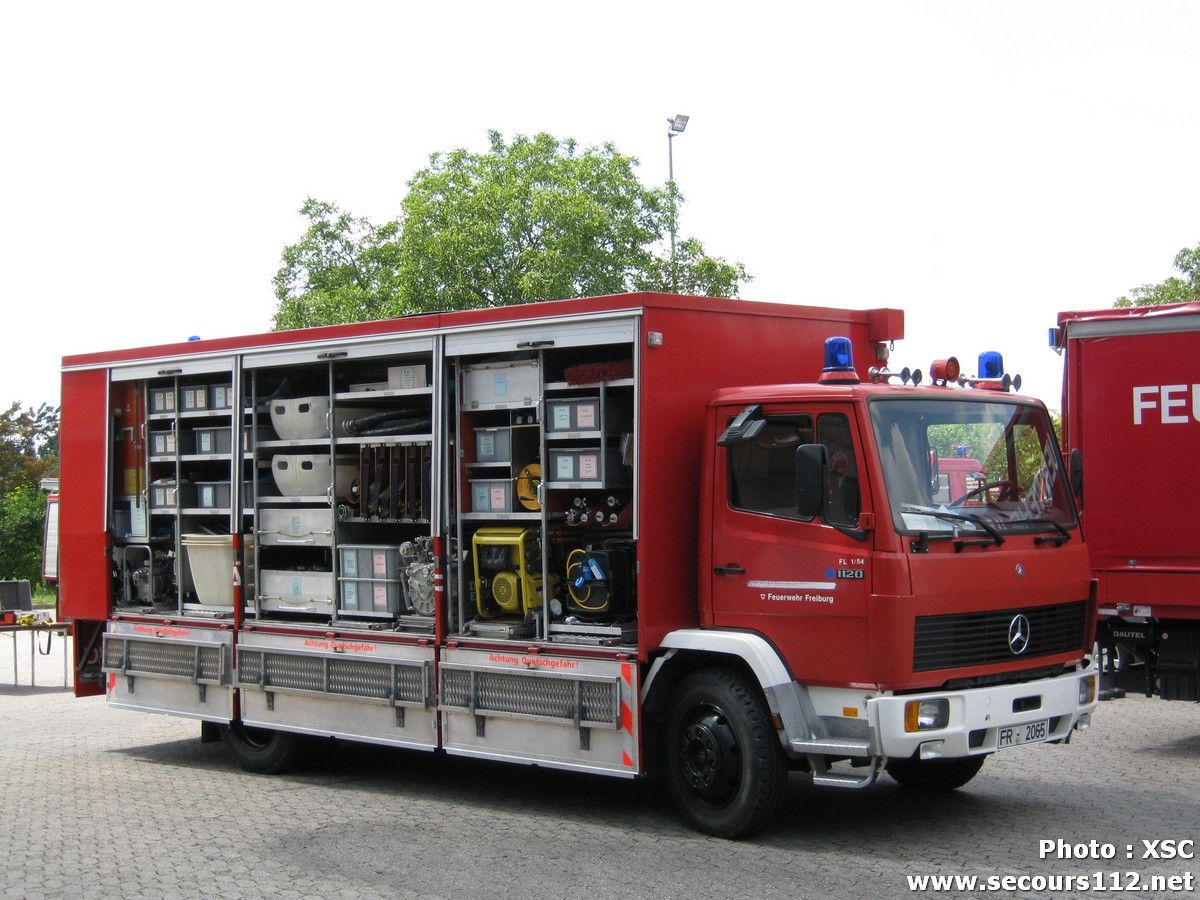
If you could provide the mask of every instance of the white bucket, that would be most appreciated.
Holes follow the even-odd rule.
[[[233,607],[233,548],[231,535],[184,534],[182,538],[182,544],[199,604],[207,606]]]

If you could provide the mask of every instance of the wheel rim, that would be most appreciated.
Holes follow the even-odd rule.
[[[710,806],[723,806],[734,796],[741,782],[741,751],[728,717],[719,707],[704,704],[691,712],[685,720],[679,747],[680,770],[684,781],[698,799]]]

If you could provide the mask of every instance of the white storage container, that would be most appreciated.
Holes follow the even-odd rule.
[[[288,611],[311,612],[332,611],[335,589],[334,578],[332,572],[319,572],[264,569],[258,573],[260,599],[264,608]]]
[[[198,602],[206,606],[233,607],[233,544],[231,535],[184,534],[181,539]]]
[[[331,404],[327,396],[313,396],[298,398],[274,400],[270,403],[271,422],[280,440],[302,440],[330,437],[329,424]],[[338,406],[336,413],[337,424],[336,437],[346,437],[350,434],[345,427],[345,422],[378,411],[372,408]]]
[[[426,366],[422,365],[409,365],[388,367],[388,388],[393,389],[406,389],[423,388],[427,386]]]
[[[334,480],[329,453],[321,454],[277,454],[273,457],[271,469],[276,485],[283,496],[325,496]],[[353,487],[358,475],[357,457],[339,457],[336,469],[336,497],[347,498],[353,496]]]
[[[331,546],[333,533],[332,512],[329,508],[315,508],[293,509],[270,507],[262,507],[259,512],[259,541],[261,545]]]
[[[462,367],[464,409],[504,409],[534,406],[541,395],[540,371],[536,359],[502,364],[486,364]]]

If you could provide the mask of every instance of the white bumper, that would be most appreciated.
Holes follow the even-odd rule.
[[[1086,727],[1097,704],[1095,690],[1090,691],[1091,701],[1080,703],[1080,683],[1085,679],[1097,679],[1096,667],[1038,681],[954,691],[932,691],[927,693],[877,697],[867,700],[869,722],[873,723],[882,755],[905,759],[920,751],[922,758],[957,757],[994,752],[998,747],[998,736],[1001,729],[1049,720],[1047,738],[1053,740],[1067,738],[1075,726]],[[949,719],[945,728],[913,732],[905,731],[905,704],[914,701],[943,698],[949,701]]]

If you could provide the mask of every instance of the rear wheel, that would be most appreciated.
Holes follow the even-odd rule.
[[[758,688],[731,671],[712,669],[698,671],[685,678],[673,693],[666,725],[666,781],[675,803],[689,824],[701,831],[723,837],[742,837],[761,829],[780,808],[787,779],[786,759]]]
[[[979,772],[986,758],[986,754],[958,758],[922,760],[916,757],[904,759],[889,759],[885,769],[891,777],[905,788],[926,791],[949,791],[965,785]]]
[[[243,770],[260,774],[278,774],[295,767],[302,759],[305,741],[300,736],[284,732],[244,726],[238,722],[225,726],[221,726],[221,736],[230,752]]]

